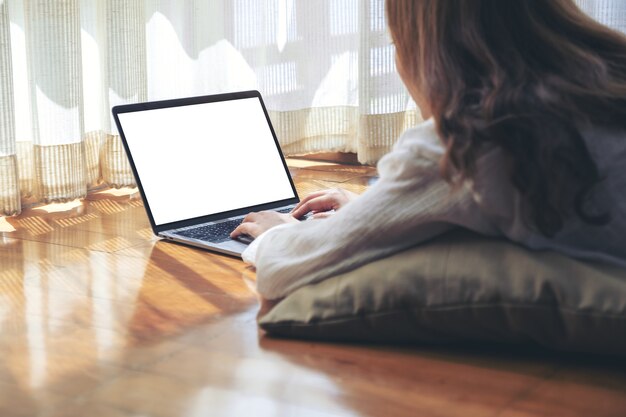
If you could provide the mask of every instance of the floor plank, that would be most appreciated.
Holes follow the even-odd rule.
[[[626,368],[609,360],[544,352],[492,348],[404,347],[314,343],[266,337],[255,325],[259,304],[253,289],[255,274],[238,259],[157,240],[152,233],[138,194],[134,189],[111,190],[102,189],[82,201],[31,208],[18,217],[3,219],[0,237],[0,416],[9,416],[248,416],[571,416],[626,416]],[[315,161],[289,160],[289,165],[301,197],[320,188],[339,187],[360,193],[376,181],[375,169]]]

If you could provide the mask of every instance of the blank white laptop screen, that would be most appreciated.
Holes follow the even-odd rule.
[[[254,97],[250,98],[123,113],[118,115],[129,148],[131,153],[156,225],[164,224],[296,197],[284,167],[259,99]]]

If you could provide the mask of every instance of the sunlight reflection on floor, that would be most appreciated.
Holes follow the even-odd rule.
[[[8,222],[6,217],[0,217],[0,232],[14,232],[16,229]]]
[[[44,211],[47,213],[54,213],[70,211],[78,207],[82,206],[82,200],[78,199],[72,201],[64,203],[53,203],[38,207],[35,209]]]
[[[118,189],[112,188],[108,188],[104,190],[93,193],[99,196],[112,196],[116,197],[125,196],[134,196],[134,194],[138,194],[138,189],[129,187],[123,187]]]

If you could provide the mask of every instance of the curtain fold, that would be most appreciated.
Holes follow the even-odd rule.
[[[93,186],[101,182],[113,187],[134,186],[134,178],[118,137],[110,109],[117,105],[139,102],[148,100],[147,89],[145,11],[145,0],[110,0],[94,2],[90,0],[81,0],[81,42],[83,46],[82,62],[84,82],[84,107],[88,173],[88,184]]]
[[[89,189],[102,184],[117,187],[134,186],[134,180],[111,116],[112,105],[257,88],[262,93],[284,152],[290,155],[332,151],[355,152],[362,163],[372,164],[389,151],[403,130],[421,121],[420,113],[406,91],[395,70],[394,51],[386,30],[383,0],[0,0],[0,215],[19,214],[21,201],[55,202],[84,197]],[[626,31],[626,2],[618,0],[578,0],[582,8],[602,22]]]
[[[15,118],[13,100],[13,91],[11,45],[10,40],[8,6],[5,2],[0,2],[0,214],[6,214],[10,215],[18,213],[21,207],[20,199],[15,137]]]
[[[29,89],[30,95],[35,175],[35,193],[41,202],[65,201],[86,196],[88,184],[85,180],[85,159],[83,149],[83,136],[84,128],[81,54],[79,0],[58,0],[53,2],[46,0],[30,0],[25,3],[24,15]]]

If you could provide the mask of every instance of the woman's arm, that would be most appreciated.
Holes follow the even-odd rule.
[[[259,293],[269,299],[280,298],[300,287],[352,269],[371,261],[399,251],[443,233],[456,225],[460,225],[485,233],[496,233],[495,229],[484,219],[466,188],[453,189],[439,176],[438,161],[442,151],[433,128],[424,124],[404,135],[394,151],[383,158],[379,165],[380,180],[367,191],[327,219],[307,221],[267,232],[258,246],[255,258]]]

